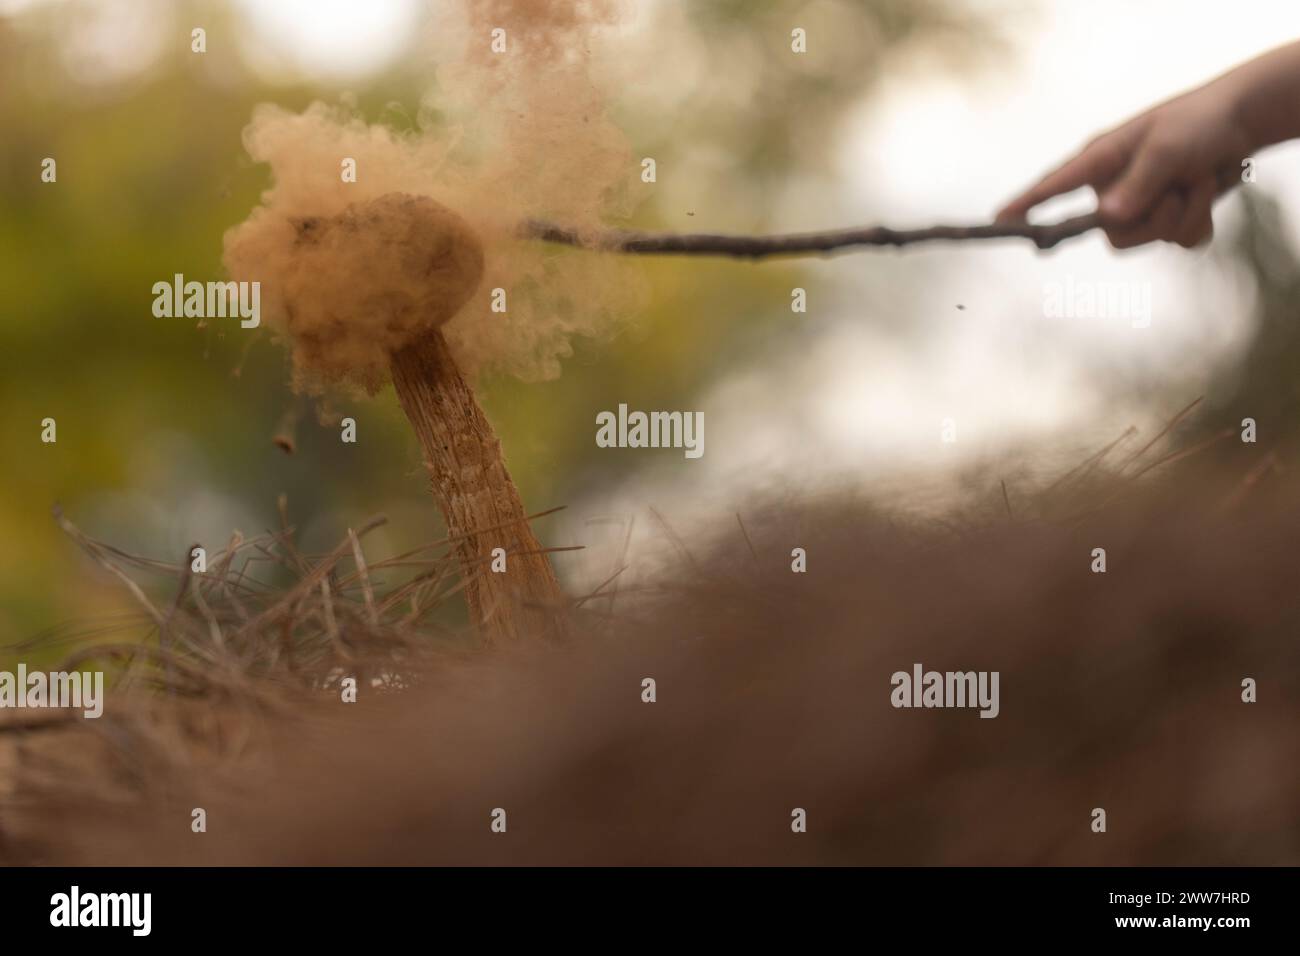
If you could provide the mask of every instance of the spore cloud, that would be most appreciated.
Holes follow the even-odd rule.
[[[415,121],[401,128],[365,119],[351,101],[313,104],[299,113],[269,103],[257,107],[242,139],[250,158],[269,167],[272,182],[246,220],[226,233],[223,259],[232,279],[262,282],[264,321],[291,352],[295,387],[313,393],[335,383],[375,390],[387,379],[388,356],[427,327],[441,326],[461,367],[470,375],[487,368],[531,380],[556,377],[575,337],[608,338],[635,313],[640,285],[635,265],[616,258],[560,249],[517,236],[519,224],[530,219],[551,219],[581,231],[626,219],[639,171],[625,134],[608,118],[606,99],[590,71],[593,46],[608,41],[619,12],[614,4],[566,0],[541,4],[512,0],[481,0],[459,4],[438,29],[443,47],[454,36],[455,53],[443,56]],[[355,162],[355,181],[344,181],[346,161]]]

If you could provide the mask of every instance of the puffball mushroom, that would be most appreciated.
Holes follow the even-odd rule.
[[[359,381],[373,390],[389,375],[421,446],[434,492],[466,580],[465,591],[471,619],[489,641],[513,640],[561,630],[565,601],[549,561],[529,526],[520,496],[505,466],[498,439],[457,365],[440,330],[474,294],[483,275],[484,255],[480,240],[463,218],[428,197],[395,193],[351,205],[335,216],[293,219],[296,234],[282,281],[285,321],[297,365],[327,379]],[[506,549],[506,572],[489,570],[493,548]]]
[[[428,197],[391,193],[367,202],[354,203],[334,217],[306,217],[290,220],[296,231],[279,279],[284,306],[285,322],[296,366],[326,381],[354,381],[375,390],[387,380],[391,355],[449,321],[475,293],[485,268],[482,242],[463,218]]]

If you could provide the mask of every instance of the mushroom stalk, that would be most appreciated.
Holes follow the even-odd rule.
[[[502,458],[500,442],[456,364],[441,331],[434,327],[392,355],[391,373],[399,401],[419,440],[435,497],[446,520],[448,530],[465,577],[465,595],[471,619],[490,644],[563,633],[566,602],[550,563],[529,525],[522,501]],[[493,549],[506,551],[505,572],[492,570]]]

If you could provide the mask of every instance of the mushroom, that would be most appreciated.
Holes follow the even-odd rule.
[[[353,203],[333,217],[300,217],[291,221],[295,230],[280,291],[296,364],[326,379],[358,381],[373,391],[389,377],[420,444],[433,489],[465,578],[465,593],[471,620],[490,643],[562,632],[566,602],[548,557],[530,527],[520,496],[502,457],[501,444],[455,360],[441,329],[472,297],[483,275],[484,253],[479,238],[462,217],[428,197],[391,192],[370,201]],[[502,574],[488,569],[494,548],[506,549],[506,569]]]

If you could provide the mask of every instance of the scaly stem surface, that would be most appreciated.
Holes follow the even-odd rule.
[[[435,497],[443,513],[467,582],[465,592],[471,618],[489,644],[560,634],[564,629],[566,602],[548,558],[531,529],[517,489],[504,464],[500,442],[456,364],[441,331],[434,330],[392,355],[391,371],[399,400],[420,441]],[[491,571],[493,548],[504,548],[507,553],[505,572]]]

